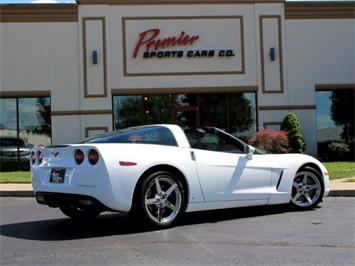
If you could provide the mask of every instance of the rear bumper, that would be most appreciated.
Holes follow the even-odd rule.
[[[35,198],[39,204],[47,205],[50,207],[68,206],[85,207],[96,207],[103,211],[111,211],[115,212],[116,211],[106,206],[97,199],[93,197],[85,195],[75,194],[62,193],[44,192],[35,192]]]

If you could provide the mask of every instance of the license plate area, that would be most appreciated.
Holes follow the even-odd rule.
[[[51,170],[50,183],[60,183],[58,184],[64,183],[65,175],[66,170],[64,169],[53,169]]]

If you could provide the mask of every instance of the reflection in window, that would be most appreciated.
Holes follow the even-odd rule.
[[[318,157],[322,160],[326,161],[349,160],[354,160],[354,101],[355,103],[354,94],[355,90],[351,89],[345,90],[341,89],[330,91],[316,91],[316,99],[317,129]]]
[[[171,123],[171,97],[168,95],[149,95],[143,96],[144,119],[143,123],[146,124],[162,124]]]
[[[240,138],[245,140],[253,135],[256,131],[257,126],[256,121],[256,104],[255,93],[234,93],[229,95],[229,101],[230,109],[229,107],[230,115],[230,132],[231,132]]]
[[[224,128],[222,129],[228,130],[228,126],[227,105],[227,94],[223,93],[224,94],[202,94],[200,97],[200,103],[201,127],[208,127],[206,126]]]
[[[142,96],[134,95],[128,96],[113,96],[114,108],[114,129],[120,129],[139,125],[146,124],[171,123],[171,100],[169,95],[146,95]]]
[[[219,127],[241,138],[247,138],[253,135],[256,131],[256,106],[255,93],[218,93],[214,94],[187,94],[165,95],[149,95],[113,96],[114,110],[114,128],[119,129],[146,124],[155,124],[174,123],[179,125],[184,128],[187,127],[198,127],[202,126]]]
[[[16,135],[17,133],[17,121],[16,116],[17,118],[16,111],[17,102],[16,99],[10,99],[0,98],[0,111],[1,109],[0,116],[0,135]]]
[[[341,140],[348,142],[354,139],[354,90],[336,90],[332,91],[320,91],[316,93],[317,119],[318,142],[327,141]]]
[[[39,98],[1,98],[0,101],[1,110],[0,123],[0,128],[1,144],[10,143],[14,145],[1,145],[0,156],[1,154],[1,171],[29,170],[29,155],[31,147],[51,145],[51,132],[50,101],[50,97],[41,97]]]
[[[137,96],[133,95],[134,96],[117,96],[113,97],[114,109],[114,129],[120,129],[128,127],[136,126],[142,124],[142,111],[141,107],[142,103],[141,96]]]

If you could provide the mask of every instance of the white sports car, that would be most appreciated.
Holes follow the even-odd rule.
[[[183,129],[176,125],[150,125],[129,128],[117,131],[76,144],[54,146],[42,148],[33,148],[31,152],[31,174],[33,188],[37,202],[52,207],[59,207],[64,214],[72,218],[93,218],[105,211],[122,212],[139,215],[155,227],[162,228],[174,226],[184,212],[262,205],[282,204],[287,203],[299,209],[315,208],[329,192],[329,177],[326,169],[319,161],[307,155],[297,154],[264,155],[254,154],[255,149],[233,136],[217,128],[193,128]]]

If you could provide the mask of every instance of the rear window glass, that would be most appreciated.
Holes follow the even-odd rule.
[[[176,140],[172,132],[168,128],[156,126],[157,127],[137,128],[131,128],[117,131],[89,140],[84,141],[84,143],[127,143],[154,144],[172,146],[177,146]]]

